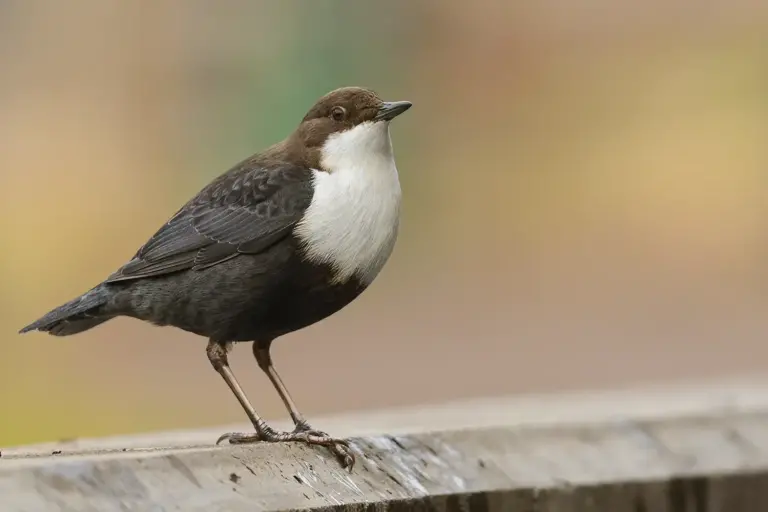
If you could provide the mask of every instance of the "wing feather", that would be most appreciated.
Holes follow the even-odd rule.
[[[312,198],[311,170],[304,167],[282,163],[267,166],[245,162],[213,182],[175,214],[137,253],[135,257],[107,279],[107,283],[159,276],[187,269],[202,270],[242,254],[257,254],[288,235],[304,213]]]

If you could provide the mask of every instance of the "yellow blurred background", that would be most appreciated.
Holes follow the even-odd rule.
[[[374,285],[355,303],[330,319],[277,341],[273,353],[279,370],[309,421],[318,414],[488,395],[762,373],[768,369],[768,250],[768,3],[754,0],[669,1],[549,0],[536,1],[211,1],[0,0],[0,229],[0,446],[63,438],[245,422],[242,410],[204,355],[205,340],[182,331],[119,319],[73,338],[15,334],[19,328],[98,283],[127,260],[176,209],[218,173],[290,132],[316,98],[341,85],[374,87],[386,100],[411,100],[415,107],[393,124],[393,139],[405,195],[401,237],[391,260]],[[259,412],[269,418],[284,417],[282,404],[244,345],[232,355],[233,368]]]

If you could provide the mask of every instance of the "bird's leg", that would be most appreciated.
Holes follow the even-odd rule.
[[[298,427],[292,432],[277,432],[268,425],[255,411],[235,377],[228,364],[227,351],[226,345],[212,341],[207,346],[207,355],[212,365],[226,382],[242,406],[255,428],[255,433],[226,433],[218,438],[216,445],[227,439],[232,444],[241,444],[261,441],[270,442],[287,442],[291,441],[302,442],[312,445],[328,446],[341,461],[343,465],[351,470],[354,463],[354,457],[351,452],[346,441],[332,438],[325,433],[313,430],[308,426],[301,416],[291,413]],[[277,388],[282,398],[287,392],[277,376],[281,388]],[[272,369],[272,373],[267,372],[271,380],[274,369],[269,359],[268,366]],[[286,406],[290,403],[295,410],[292,400],[288,396]]]
[[[214,369],[220,374],[231,390],[243,408],[257,432],[250,436],[255,440],[265,439],[274,434],[274,430],[256,413],[238,382],[229,366],[227,354],[228,350],[227,345],[212,341],[209,341],[206,351],[209,360]],[[228,438],[231,434],[224,434],[217,441],[216,445]]]
[[[272,383],[289,413],[295,425],[294,432],[276,434],[284,440],[302,440],[310,444],[321,444],[329,447],[340,460],[344,466],[351,469],[354,464],[355,459],[346,441],[339,439],[332,438],[324,432],[313,429],[301,414],[273,364],[270,353],[270,344],[260,344],[254,341],[253,352],[258,365],[266,374]]]
[[[269,346],[265,348],[254,342],[253,347],[253,352],[258,365],[266,374],[275,388],[289,413],[294,423],[296,432],[307,431],[312,430],[295,404],[291,396],[274,366],[271,358]]]

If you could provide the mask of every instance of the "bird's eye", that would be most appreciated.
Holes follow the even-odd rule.
[[[340,106],[336,106],[331,110],[331,114],[332,118],[336,121],[341,121],[345,119],[346,115],[346,111],[344,108]]]

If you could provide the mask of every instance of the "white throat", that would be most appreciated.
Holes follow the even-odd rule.
[[[373,281],[389,258],[396,240],[399,222],[401,191],[389,133],[389,122],[365,122],[347,131],[331,135],[322,149],[321,163],[326,172],[314,170],[314,196],[304,217],[296,227],[295,233],[304,244],[306,255],[312,262],[330,264],[334,270],[334,283],[344,283],[354,276],[367,285]]]

